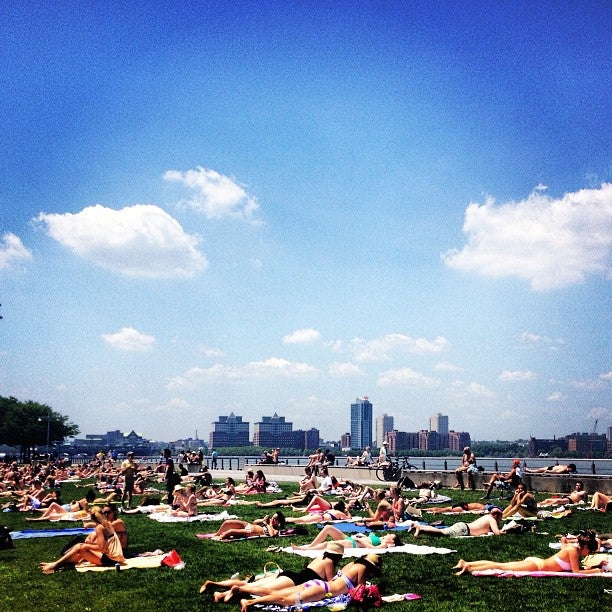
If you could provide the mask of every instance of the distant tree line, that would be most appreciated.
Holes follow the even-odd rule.
[[[67,417],[60,414],[47,405],[28,400],[23,402],[13,397],[0,397],[0,443],[13,447],[19,447],[20,451],[19,459],[26,462],[31,460],[33,451],[37,448],[45,447],[47,453],[51,453],[51,447],[54,443],[61,442],[66,438],[77,435],[80,431],[77,425],[69,422]]]

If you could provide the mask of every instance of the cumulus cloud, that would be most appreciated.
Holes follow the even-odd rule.
[[[563,401],[567,398],[564,394],[559,391],[555,391],[551,393],[550,393],[546,399],[550,402],[556,402]]]
[[[12,233],[8,232],[2,236],[0,243],[0,270],[8,269],[18,263],[31,260],[32,258],[31,252],[25,247],[19,237]]]
[[[495,278],[516,277],[527,280],[534,291],[549,291],[582,282],[589,276],[612,278],[610,259],[612,247],[612,183],[605,183],[596,189],[586,189],[567,194],[556,200],[543,193],[544,187],[540,186],[524,201],[499,204],[489,198],[485,204],[471,203],[466,210],[463,229],[469,241],[461,250],[453,249],[442,254],[443,261],[448,267]]]
[[[296,330],[290,334],[284,336],[282,340],[284,344],[309,344],[315,342],[320,339],[320,334],[317,330],[310,328],[305,328]]]
[[[499,376],[499,380],[506,381],[523,381],[530,380],[535,378],[535,373],[531,371],[515,371],[503,370]]]
[[[391,369],[380,373],[377,380],[377,386],[382,387],[396,386],[419,387],[439,387],[440,381],[436,379],[428,377],[409,368],[402,368],[400,369]]]
[[[608,371],[608,372],[601,374],[600,377],[603,381],[604,380],[612,381],[612,371]]]
[[[145,352],[153,349],[156,339],[152,336],[144,334],[130,327],[125,327],[115,333],[111,334],[102,334],[103,340],[111,346],[117,349],[128,352]]]
[[[205,383],[221,380],[226,380],[232,382],[240,382],[245,380],[264,379],[312,378],[318,374],[318,370],[309,364],[292,362],[279,358],[271,358],[264,361],[251,362],[241,367],[217,364],[209,368],[203,368],[195,367],[188,370],[182,375],[170,379],[167,385],[167,389],[194,389]]]
[[[357,361],[364,362],[368,361],[372,362],[389,360],[391,352],[404,350],[416,354],[425,354],[438,353],[442,352],[448,348],[449,343],[446,338],[439,336],[432,340],[411,337],[403,334],[393,333],[395,334],[388,334],[381,338],[370,340],[365,340],[360,338],[356,338],[351,341],[351,348]]]
[[[357,365],[350,362],[346,362],[342,363],[338,362],[334,362],[329,365],[328,371],[331,377],[340,378],[356,376],[360,376],[364,375],[363,370]]]
[[[480,383],[472,382],[466,384],[462,381],[455,381],[452,386],[453,393],[455,397],[460,398],[471,397],[492,399],[495,398],[495,393]]]
[[[238,184],[230,178],[214,170],[197,167],[196,169],[184,171],[170,170],[163,175],[164,180],[181,183],[190,189],[193,193],[192,197],[181,202],[204,215],[209,219],[240,218],[251,221],[259,206],[256,199],[248,194],[244,187]]]
[[[207,266],[206,257],[197,250],[198,238],[186,233],[178,222],[164,211],[155,205],[136,205],[117,210],[98,205],[84,208],[80,213],[48,214],[40,213],[36,220],[44,226],[48,235],[70,249],[79,256],[99,266],[127,276],[153,278],[189,277]]]

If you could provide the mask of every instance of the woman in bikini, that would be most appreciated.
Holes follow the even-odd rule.
[[[234,479],[228,476],[225,481],[225,487],[223,490],[219,491],[216,497],[212,497],[203,502],[199,502],[199,505],[204,506],[213,506],[228,505],[231,500],[235,499],[236,495],[236,487]]]
[[[319,601],[326,597],[333,597],[347,593],[352,589],[365,582],[374,575],[380,573],[381,559],[377,554],[369,554],[344,566],[333,579],[327,581],[319,579],[312,580],[301,585],[281,590],[266,596],[258,597],[249,600],[241,599],[241,612],[246,612],[253,606],[260,604],[277,604],[281,606],[295,606],[300,607],[303,603]]]
[[[301,524],[308,524],[326,522],[338,520],[347,520],[352,517],[347,511],[345,503],[341,500],[333,504],[329,503],[321,497],[315,496],[306,508],[306,515],[298,517],[290,517],[286,519],[288,523]]]
[[[61,505],[55,502],[51,502],[48,507],[42,510],[42,514],[36,518],[26,518],[27,521],[62,520],[81,520],[89,518],[89,506],[95,498],[94,490],[90,490],[83,499],[77,501],[73,501],[69,504]]]
[[[284,527],[286,521],[284,516],[281,512],[277,512],[271,517],[266,515],[261,519],[257,519],[251,523],[245,521],[234,519],[229,519],[223,522],[219,529],[214,535],[214,539],[233,539],[257,536],[268,537],[273,537],[279,534],[280,530]]]
[[[230,587],[229,590],[214,593],[214,602],[230,602],[238,593],[243,593],[258,596],[268,595],[283,589],[301,585],[311,580],[322,580],[329,581],[335,576],[337,565],[343,557],[344,549],[336,542],[328,542],[322,556],[314,559],[300,571],[285,570],[273,575],[264,577],[254,582],[249,582],[245,580],[230,580],[217,583],[210,581],[205,582],[199,592],[204,592],[212,586],[221,586]]]
[[[598,550],[599,544],[594,531],[579,533],[575,544],[571,543],[565,544],[554,556],[544,559],[537,557],[529,557],[521,561],[509,562],[499,562],[487,560],[481,560],[468,562],[461,559],[453,569],[458,569],[457,575],[492,569],[511,571],[519,571],[536,572],[540,571],[557,572],[588,573],[601,573],[601,568],[582,569],[580,563],[580,557],[592,554]]]
[[[348,535],[332,525],[325,525],[310,544],[300,545],[292,545],[293,550],[320,550],[325,549],[329,538],[335,541],[345,549],[350,548],[389,548],[400,545],[399,539],[395,533],[387,533],[380,537],[373,533],[368,534],[358,533]]]
[[[96,526],[94,532],[88,535],[85,542],[77,544],[68,550],[61,558],[54,562],[40,564],[44,574],[52,573],[62,566],[86,561],[97,566],[113,566],[117,563],[124,564],[125,560],[119,539],[112,525],[99,508],[94,508],[91,512],[91,517]]]

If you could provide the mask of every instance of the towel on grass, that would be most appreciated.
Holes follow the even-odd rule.
[[[230,515],[226,510],[220,513],[208,514],[199,514],[195,516],[187,517],[177,517],[164,512],[157,512],[149,514],[149,518],[163,523],[186,522],[197,522],[220,521],[231,519],[236,519],[237,515]]]
[[[161,567],[162,561],[166,555],[166,553],[160,553],[162,554],[140,556],[126,559],[125,564],[120,566],[120,571],[137,568],[142,569]],[[86,562],[76,566],[76,570],[79,572],[96,571],[115,571],[116,567],[97,566]]]
[[[394,531],[409,530],[412,528],[414,521],[411,520],[398,523],[394,526],[395,527],[382,529],[378,528],[372,528],[371,526],[351,521],[335,522],[331,523],[336,528],[345,533],[362,533],[374,531]],[[320,530],[326,525],[331,524],[329,523],[318,523],[317,526]]]
[[[418,555],[441,554],[448,554],[457,552],[456,550],[445,548],[411,544],[402,544],[404,545],[387,548],[347,548],[344,552],[344,557],[360,557],[369,554],[400,553]],[[312,558],[316,558],[321,556],[322,550],[312,550],[294,549],[291,547],[282,547],[281,552],[296,554]]]
[[[240,538],[234,538],[224,539],[215,537],[215,533],[203,533],[195,534],[195,537],[202,539],[212,539],[216,541],[227,542],[232,542],[244,540],[265,538],[268,539],[278,537],[284,537],[293,536],[300,533],[296,528],[289,528],[279,532],[276,536],[270,536],[258,535],[248,536]]]
[[[513,577],[550,577],[573,578],[588,578],[595,577],[612,578],[612,572],[596,573],[590,574],[569,572],[565,571],[554,572],[552,571],[512,571],[497,569],[490,569],[488,570],[476,571],[472,572],[472,576],[493,576],[506,578]]]
[[[62,528],[64,529],[34,530],[24,530],[11,532],[11,536],[13,540],[18,539],[45,538],[47,537],[66,536],[86,535],[92,533],[95,529],[87,528]]]

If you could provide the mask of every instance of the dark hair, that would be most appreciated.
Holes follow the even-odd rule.
[[[111,503],[106,503],[105,506],[108,507],[115,517],[116,515],[117,517],[117,509],[115,504]]]
[[[570,471],[570,472],[575,473],[577,470],[576,465],[572,463],[570,463],[569,465],[568,463],[568,467]]]
[[[343,512],[346,510],[346,505],[344,501],[342,500],[340,500],[332,505],[333,509]]]
[[[96,497],[96,495],[94,491],[90,489],[87,493],[86,492],[85,498],[89,504],[90,503],[94,501]]]
[[[277,511],[275,514],[280,527],[284,527],[285,525],[286,520],[284,515],[281,511]]]
[[[342,560],[343,556],[342,554],[338,554],[334,553],[324,552],[322,558],[329,558],[333,563],[335,567],[341,560]]]
[[[579,549],[586,547],[591,554],[595,552],[599,549],[599,543],[597,539],[596,532],[592,530],[581,530],[578,534],[577,540]]]

